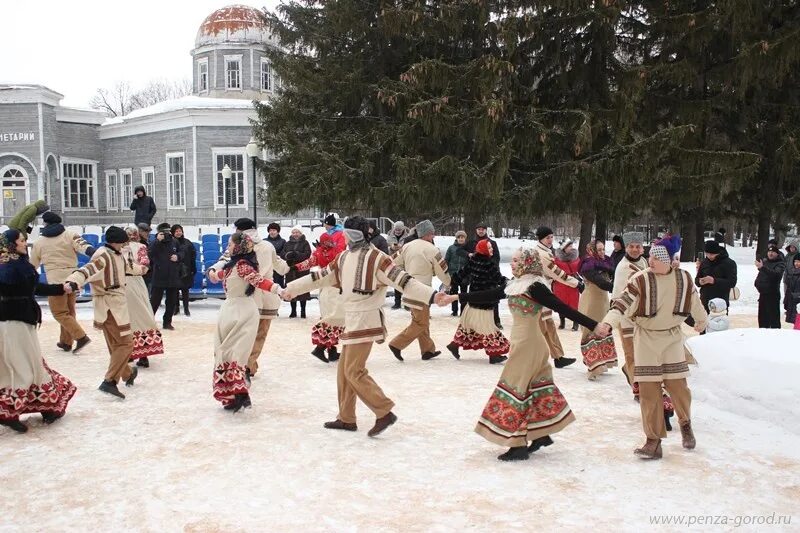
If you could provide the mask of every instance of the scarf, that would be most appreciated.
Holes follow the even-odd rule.
[[[524,247],[519,248],[520,256],[517,267],[512,269],[513,279],[507,283],[505,293],[510,296],[523,294],[536,282],[540,282],[546,285],[548,283],[543,276],[543,269],[539,254],[535,249]]]

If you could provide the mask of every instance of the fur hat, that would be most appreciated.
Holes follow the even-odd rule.
[[[541,240],[551,235],[553,235],[553,230],[550,228],[546,226],[541,226],[537,228],[535,233],[538,240]]]
[[[492,253],[489,252],[490,243],[488,239],[483,239],[478,241],[475,247],[475,253],[484,256],[491,257]]]
[[[326,216],[322,221],[324,225],[335,226],[336,224],[336,218],[335,214],[331,213]]]
[[[435,228],[431,221],[426,219],[418,223],[415,227],[416,232],[418,237],[421,238],[435,233]]]
[[[573,246],[574,248],[575,244],[574,241],[572,239],[568,239],[562,243],[560,247],[561,250],[563,250],[569,246]]]
[[[278,231],[279,233],[281,229],[280,224],[279,224],[276,222],[271,222],[267,227],[268,231],[273,230],[273,229]]]
[[[455,233],[455,238],[463,237],[465,238],[467,237],[467,233],[465,231],[461,230],[460,230]]]
[[[644,244],[644,236],[643,232],[637,232],[625,232],[622,237],[624,243],[629,244]]]
[[[42,215],[42,219],[44,223],[48,225],[53,224],[58,224],[62,223],[62,218],[57,214],[51,211],[47,211]]]
[[[349,217],[345,222],[344,227],[346,229],[356,230],[360,231],[363,235],[364,240],[369,240],[369,226],[368,221],[364,218],[360,216]]]
[[[129,242],[129,238],[127,234],[123,229],[116,226],[111,226],[106,229],[105,235],[105,239],[106,243],[117,244],[123,244]]]
[[[722,252],[722,247],[714,240],[707,240],[704,244],[704,252],[712,254],[718,254]]]
[[[396,221],[393,226],[393,230],[398,231],[396,230],[400,230],[404,231],[405,229],[405,225],[403,221]]]
[[[234,223],[235,228],[240,232],[256,228],[256,224],[253,220],[246,217],[238,218]]]

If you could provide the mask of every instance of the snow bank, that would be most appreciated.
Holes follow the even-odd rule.
[[[218,98],[202,97],[190,95],[179,98],[165,101],[134,111],[123,117],[116,117],[107,119],[103,125],[119,124],[132,119],[161,114],[176,111],[190,109],[217,109],[221,110],[236,109],[253,109],[252,101],[248,100],[228,98]]]
[[[692,370],[691,383],[694,399],[724,411],[731,412],[748,419],[770,422],[800,436],[800,402],[798,402],[797,377],[800,373],[800,332],[791,330],[733,329],[727,331],[693,337],[686,343],[700,365]]]

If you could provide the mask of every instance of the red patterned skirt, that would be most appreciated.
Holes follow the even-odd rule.
[[[131,360],[163,354],[164,350],[162,332],[157,329],[152,329],[145,331],[133,331],[133,350],[130,357]]]
[[[214,398],[226,406],[232,403],[236,394],[248,393],[248,387],[245,378],[245,368],[240,365],[235,361],[221,363],[217,365],[214,371],[213,382],[213,394]]]
[[[323,346],[326,348],[331,348],[338,345],[340,336],[345,328],[331,325],[323,321],[321,321],[313,325],[311,335],[312,343],[316,346]]]
[[[589,372],[590,378],[605,372],[610,368],[618,365],[618,359],[612,334],[606,337],[600,337],[594,334],[589,334],[581,343],[581,352],[583,357],[583,361]]]
[[[478,309],[468,305],[464,309],[460,319],[458,327],[452,341],[456,345],[466,350],[484,350],[488,356],[504,355],[510,352],[510,342],[495,325],[493,310]]]

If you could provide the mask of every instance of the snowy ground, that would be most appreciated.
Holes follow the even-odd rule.
[[[527,463],[505,464],[494,459],[502,450],[473,433],[475,422],[502,369],[488,364],[486,356],[467,351],[460,362],[446,354],[424,363],[413,346],[406,351],[406,363],[395,361],[385,345],[375,347],[368,365],[372,374],[397,405],[398,423],[375,440],[365,436],[375,417],[359,403],[359,432],[345,433],[323,430],[322,423],[336,416],[335,364],[325,365],[309,355],[311,318],[289,320],[286,305],[271,331],[252,390],[253,409],[236,415],[223,411],[211,396],[212,355],[211,338],[219,301],[194,303],[192,318],[175,318],[176,332],[165,332],[168,355],[153,359],[123,402],[97,392],[108,359],[100,332],[91,332],[94,341],[80,357],[56,350],[57,328],[46,309],[40,336],[49,365],[71,378],[79,389],[64,419],[46,428],[37,415],[27,418],[31,431],[21,436],[1,427],[0,496],[0,531],[77,531],[118,529],[132,531],[504,531],[536,528],[575,531],[639,531],[653,527],[651,517],[672,514],[687,522],[694,515],[727,517],[728,526],[696,525],[693,530],[733,530],[735,516],[792,515],[800,498],[800,435],[795,378],[800,368],[799,332],[733,331],[691,341],[700,364],[689,381],[694,392],[693,421],[698,443],[696,451],[683,451],[677,430],[665,441],[663,461],[643,462],[630,453],[643,442],[639,412],[618,369],[590,383],[580,362],[554,373],[578,420],[555,437],[555,445],[537,452]],[[441,349],[449,340],[457,324],[447,309],[434,309],[432,335]],[[409,321],[407,312],[388,310],[388,328],[395,334]],[[578,333],[560,331],[564,347],[574,356],[578,353]],[[731,317],[735,327],[753,327],[752,314]],[[89,304],[80,304],[80,316],[88,331],[91,316]],[[800,515],[790,525],[772,526],[774,531],[798,530]],[[686,530],[686,526],[655,526],[656,531]],[[765,527],[744,526],[736,531],[765,531]],[[505,324],[511,320],[503,307]]]

